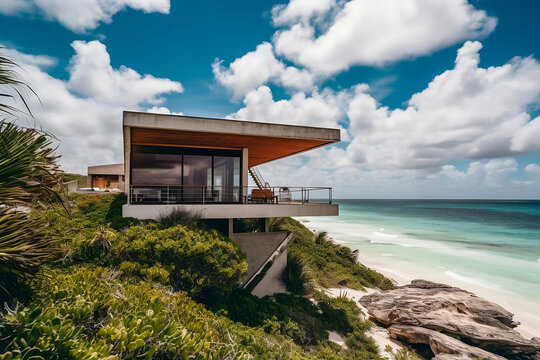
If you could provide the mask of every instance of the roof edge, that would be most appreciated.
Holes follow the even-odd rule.
[[[328,141],[329,144],[341,141],[340,129],[283,124],[227,119],[199,117],[182,115],[163,114],[129,111],[123,111],[123,127],[129,127],[152,128],[168,130],[193,131],[215,133],[231,133],[243,135],[262,136],[289,138],[315,139]],[[180,127],[177,120],[183,120]]]

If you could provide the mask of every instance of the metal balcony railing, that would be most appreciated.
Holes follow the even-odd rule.
[[[160,185],[131,185],[129,189],[128,203],[131,204],[279,204],[332,203],[332,188],[328,187],[300,187],[278,186],[270,187],[262,189],[256,186],[235,186],[229,187],[205,185],[172,185],[168,186]]]

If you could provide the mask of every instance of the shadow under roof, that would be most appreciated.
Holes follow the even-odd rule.
[[[279,124],[235,120],[206,118],[178,115],[158,114],[123,111],[123,126],[131,129],[131,144],[139,145],[191,147],[228,149],[237,149],[248,148],[249,167],[254,166],[340,141],[340,129],[335,129]]]

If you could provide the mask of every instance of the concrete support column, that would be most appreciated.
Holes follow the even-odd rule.
[[[266,232],[264,233],[270,232],[270,224],[271,218],[259,218],[260,230],[262,232]]]
[[[233,230],[234,232],[233,221],[235,219],[230,218],[228,220],[228,237],[232,239],[233,237]]]
[[[130,198],[129,185],[131,184],[130,175],[130,171],[131,167],[130,163],[131,153],[131,127],[127,126],[123,127],[124,151],[124,174],[125,178],[124,189],[125,194],[127,194],[128,198],[128,205],[129,203],[129,196]]]
[[[249,159],[248,148],[242,148],[242,168],[241,177],[242,175],[241,185],[243,186],[242,191],[243,200],[245,201],[247,199],[248,193],[248,175]]]

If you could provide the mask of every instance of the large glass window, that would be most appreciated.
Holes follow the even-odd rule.
[[[201,202],[204,200],[211,200],[212,170],[212,157],[204,155],[184,155],[183,191],[183,200],[189,202]]]
[[[224,202],[238,202],[240,194],[240,157],[218,156],[214,156],[214,188],[217,192],[218,197],[217,201]]]
[[[131,185],[140,188],[133,191],[138,193],[146,191],[149,195],[145,199],[159,202],[176,203],[225,202],[239,202],[241,198],[241,152],[232,150],[204,149],[173,147],[141,146],[135,145],[132,147],[131,168]]]
[[[167,148],[152,147],[134,146],[131,161],[131,181],[132,185],[180,185],[182,176],[182,154],[168,153]]]

